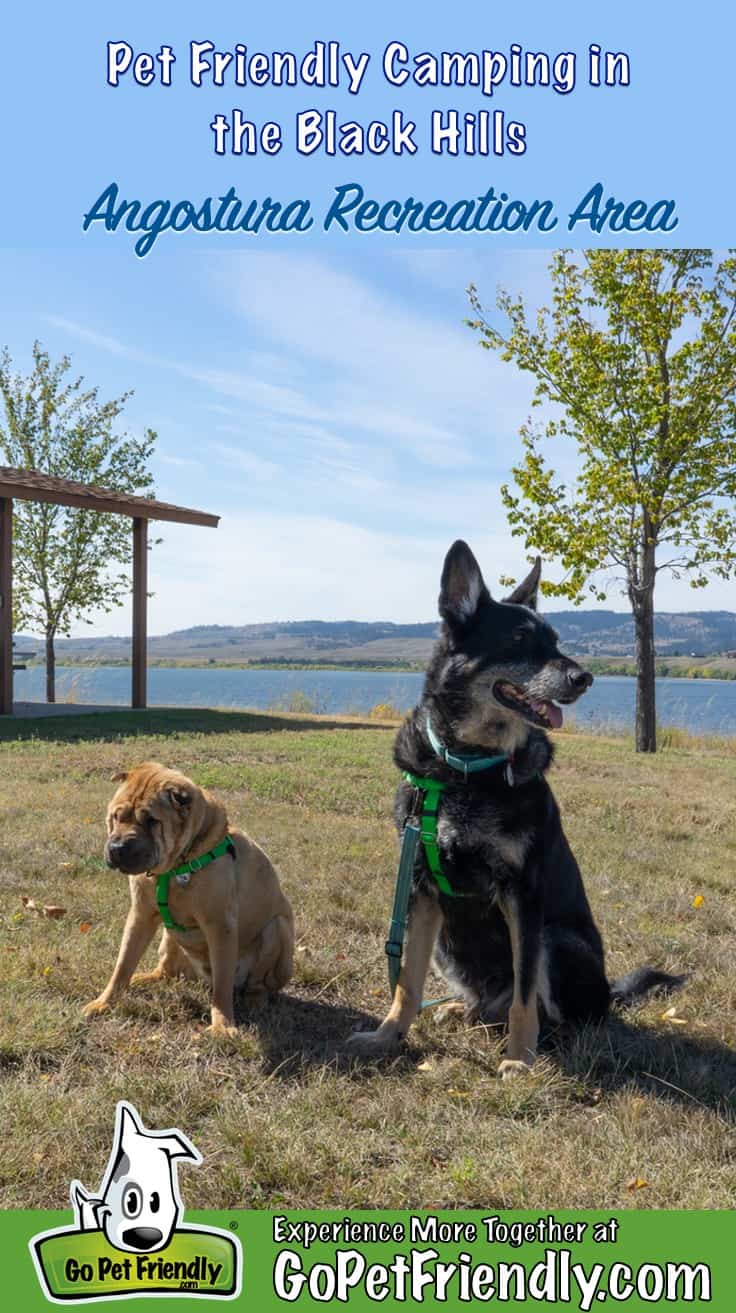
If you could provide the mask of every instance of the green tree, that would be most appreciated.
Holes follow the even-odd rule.
[[[727,579],[736,567],[736,260],[732,251],[718,261],[709,250],[626,250],[556,251],[550,264],[552,304],[528,318],[523,302],[502,290],[496,299],[503,323],[489,322],[473,285],[468,291],[475,317],[467,323],[480,334],[481,344],[536,378],[534,405],[549,405],[549,417],[539,426],[529,420],[521,429],[523,455],[513,470],[515,487],[505,486],[501,492],[513,533],[524,538],[527,546],[554,556],[563,564],[563,577],[544,590],[580,603],[586,593],[604,599],[600,571],[617,571],[632,607],[636,639],[636,750],[656,751],[654,604],[656,578],[663,569],[689,578],[692,587],[703,587],[712,575]],[[557,476],[546,453],[564,438],[577,447],[576,473],[570,479]]]
[[[0,397],[4,406],[4,424],[0,415],[0,458],[3,463],[129,493],[152,495],[154,485],[148,466],[157,435],[148,429],[140,440],[114,431],[115,423],[131,393],[106,402],[98,400],[98,388],[85,388],[83,378],[70,375],[71,361],[66,355],[54,364],[38,342],[33,346],[33,369],[27,377],[14,371],[7,347],[0,355]],[[92,609],[108,612],[121,604],[130,587],[129,570],[132,548],[131,526],[128,518],[36,502],[15,501],[14,514],[15,564],[14,591],[14,625],[44,633],[46,653],[46,694],[48,702],[55,702],[55,636],[68,634],[74,619],[85,619]]]

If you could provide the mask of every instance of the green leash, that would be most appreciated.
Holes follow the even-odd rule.
[[[404,772],[404,777],[422,796],[422,809],[419,817],[412,813],[407,819],[402,835],[399,864],[391,917],[385,949],[392,997],[400,976],[409,901],[414,871],[417,846],[421,841],[430,873],[440,892],[447,897],[466,897],[454,890],[443,871],[437,833],[440,802],[446,785],[441,781]],[[466,783],[468,774],[487,770],[499,765],[506,765],[505,779],[510,788],[514,783],[509,755],[505,754],[491,757],[462,756],[450,753],[434,732],[428,716],[426,726],[430,743],[435,754],[452,768],[462,773]],[[422,1002],[421,1010],[452,1000],[452,995],[443,998]]]
[[[453,888],[442,870],[437,834],[439,803],[445,786],[442,782],[405,773],[404,778],[423,795],[421,818],[412,814],[407,820],[402,835],[399,865],[391,917],[385,949],[392,997],[400,977],[409,901],[414,873],[417,845],[422,843],[431,875],[441,892],[450,897],[462,897]],[[454,995],[422,1002],[421,1010],[451,1001]]]
[[[220,843],[202,855],[158,875],[156,882],[156,899],[160,915],[167,930],[186,932],[197,927],[185,927],[174,921],[168,903],[169,886],[172,879],[183,885],[188,884],[190,875],[202,869],[229,851],[235,860],[236,852],[234,843],[229,833]]]

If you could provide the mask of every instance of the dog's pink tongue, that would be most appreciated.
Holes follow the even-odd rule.
[[[561,728],[563,723],[563,713],[559,706],[551,702],[545,702],[540,705],[540,709],[549,722],[552,728],[557,729]]]

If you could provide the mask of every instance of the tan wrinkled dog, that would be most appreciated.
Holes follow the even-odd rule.
[[[224,806],[182,774],[149,761],[112,777],[120,784],[107,809],[106,865],[129,876],[131,905],[114,971],[104,991],[83,1010],[88,1017],[106,1011],[117,995],[128,986],[180,975],[202,978],[212,985],[211,1032],[237,1034],[234,1016],[234,990],[244,989],[246,1001],[257,1002],[282,988],[292,976],[294,937],[292,909],[281,889],[275,869],[264,851],[241,831],[229,828]],[[156,876],[211,851],[229,834],[236,853],[226,852],[190,876],[187,884],[169,881],[169,910],[174,923],[187,929],[164,929],[155,970],[132,975],[161,922],[156,896]]]

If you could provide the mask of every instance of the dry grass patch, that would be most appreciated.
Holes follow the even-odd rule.
[[[403,1055],[386,1064],[363,1066],[347,1060],[341,1046],[350,1029],[382,1014],[388,999],[383,950],[397,851],[389,819],[393,779],[390,728],[240,714],[154,712],[4,725],[0,733],[1,978],[0,1113],[4,1130],[0,1199],[3,1207],[64,1206],[72,1175],[95,1187],[109,1150],[113,1103],[120,1096],[133,1100],[150,1126],[180,1124],[204,1153],[204,1166],[186,1177],[189,1207],[419,1206],[720,1208],[731,1206],[736,1190],[736,975],[734,890],[736,861],[736,755],[706,744],[672,747],[655,759],[637,758],[623,742],[562,735],[552,781],[606,941],[612,977],[642,962],[691,973],[686,989],[670,1000],[653,999],[602,1027],[555,1037],[531,1076],[508,1085],[495,1077],[501,1034],[423,1017]],[[113,770],[150,756],[174,764],[223,796],[233,820],[244,825],[275,859],[297,914],[296,979],[280,999],[257,1014],[242,1015],[239,1040],[220,1044],[201,1034],[208,1012],[205,988],[185,981],[131,992],[105,1017],[86,1023],[80,1011],[108,977],[128,904],[127,885],[101,864],[104,813]],[[21,895],[68,909],[60,921],[22,910]]]

